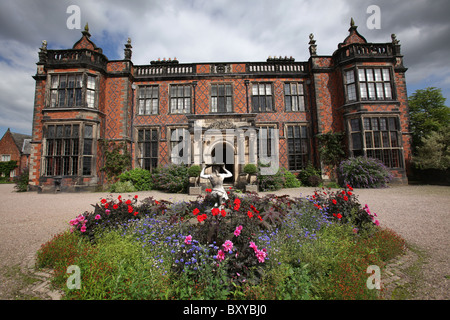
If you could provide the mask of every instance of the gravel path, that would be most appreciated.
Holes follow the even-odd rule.
[[[386,189],[355,189],[354,191],[362,204],[368,204],[372,212],[377,212],[381,225],[395,231],[405,238],[408,242],[426,253],[425,264],[421,265],[423,276],[423,282],[414,295],[414,299],[450,299],[450,269],[449,265],[450,247],[449,235],[450,227],[450,187],[432,186],[397,186]],[[81,213],[93,210],[91,205],[99,202],[102,197],[107,197],[107,193],[54,194],[16,193],[12,185],[2,184],[0,188],[0,258],[0,299],[17,299],[17,274],[11,277],[11,270],[28,259],[47,241],[57,234],[68,228],[68,221]],[[193,196],[168,194],[153,191],[149,192],[137,192],[140,200],[151,195],[156,199],[164,199],[172,201],[195,199]],[[295,196],[313,194],[314,188],[282,189],[274,193]],[[127,194],[122,194],[123,199],[127,199]]]

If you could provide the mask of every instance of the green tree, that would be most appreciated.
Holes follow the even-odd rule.
[[[450,126],[447,126],[442,129],[438,131],[433,131],[429,134],[422,138],[421,145],[417,149],[417,155],[413,157],[414,163],[421,169],[431,169],[446,170],[450,168]]]
[[[332,180],[336,180],[337,176],[335,171],[340,162],[344,159],[345,155],[344,140],[344,133],[338,132],[334,133],[330,132],[318,136],[319,142],[319,151],[321,160],[323,164],[330,167],[331,171],[331,175]]]
[[[443,128],[450,122],[450,108],[445,105],[446,100],[443,96],[440,88],[428,87],[429,88],[416,90],[414,94],[409,97],[409,110],[413,147],[414,153],[416,154],[419,147],[423,146],[423,138],[433,132],[442,132]]]

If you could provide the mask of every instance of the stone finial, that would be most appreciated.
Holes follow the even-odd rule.
[[[128,37],[127,42],[125,45],[124,54],[124,58],[127,60],[131,60],[132,52],[131,48],[132,48],[131,42],[131,38],[129,38]]]
[[[395,45],[398,45],[400,41],[398,39],[397,41],[396,34],[391,34],[392,43]]]
[[[309,47],[310,55],[313,56],[317,55],[317,49],[316,40],[314,40],[314,36],[312,32],[309,36],[310,41],[309,42]]]
[[[45,64],[47,61],[47,41],[45,40],[42,41],[42,47],[41,45],[40,50],[38,54],[39,58],[39,64]]]
[[[356,27],[355,26],[355,23],[353,17],[351,17],[350,26],[352,28]]]
[[[87,22],[86,24],[83,31],[82,30],[82,34],[88,38],[90,38],[91,34],[89,32],[89,27]]]

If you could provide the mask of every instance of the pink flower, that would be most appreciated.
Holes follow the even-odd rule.
[[[74,220],[70,220],[70,224],[71,226],[76,225],[78,224],[78,220],[76,219],[72,219]]]
[[[185,238],[185,244],[189,244],[188,245],[192,243],[192,237],[193,236],[189,235]]]
[[[225,255],[223,251],[221,250],[219,250],[217,255],[217,259],[220,261],[223,261],[225,259]]]
[[[108,209],[106,209],[105,212],[108,216],[110,214],[110,210]]]
[[[254,242],[250,242],[249,248],[250,247],[251,248],[256,252],[258,249],[255,243]]]
[[[85,224],[81,226],[83,227],[80,228],[80,231],[84,233],[86,230],[86,225]]]
[[[377,220],[374,221],[374,222],[376,226],[379,226],[380,224],[381,223]]]
[[[95,220],[97,220],[101,219],[101,217],[98,213],[95,217]]]
[[[266,257],[267,257],[267,253],[264,251],[265,249],[261,250],[257,250],[255,251],[257,259],[258,259],[259,263],[263,263],[264,262]]]
[[[225,251],[231,251],[233,248],[233,243],[229,240],[228,240],[221,246],[223,246]]]
[[[236,237],[240,235],[242,228],[243,228],[241,224],[240,226],[238,226],[234,232],[234,234]]]

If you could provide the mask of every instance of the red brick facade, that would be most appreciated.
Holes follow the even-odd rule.
[[[1,139],[0,142],[0,161],[17,161],[17,168],[13,170],[10,174],[11,178],[19,174],[28,167],[29,151],[29,143],[31,140],[31,136],[26,135],[12,132],[8,129]]]
[[[278,165],[298,173],[309,162],[321,168],[321,162],[317,150],[317,135],[330,132],[345,132],[348,156],[374,155],[391,167],[398,181],[405,183],[411,154],[406,86],[400,48],[395,37],[388,43],[367,43],[352,24],[349,30],[350,34],[331,56],[320,56],[316,54],[315,40],[310,36],[310,59],[304,62],[297,62],[292,58],[270,58],[265,62],[195,63],[182,65],[176,60],[152,61],[150,65],[134,65],[131,60],[131,40],[125,46],[125,59],[111,62],[92,41],[88,30],[84,30],[82,38],[69,50],[48,50],[45,42],[40,50],[37,69],[30,172],[31,186],[36,189],[79,190],[96,187],[106,181],[101,169],[104,161],[100,145],[101,140],[125,142],[131,151],[133,167],[143,167],[150,170],[157,165],[165,165],[172,162],[171,154],[177,141],[173,139],[174,129],[184,129],[190,139],[189,164],[203,164],[209,162],[203,158],[205,150],[230,150],[232,162],[229,168],[237,178],[245,163],[259,161],[250,154],[257,147],[258,131],[278,130]],[[209,129],[221,130],[223,141],[219,143],[206,138]]]

